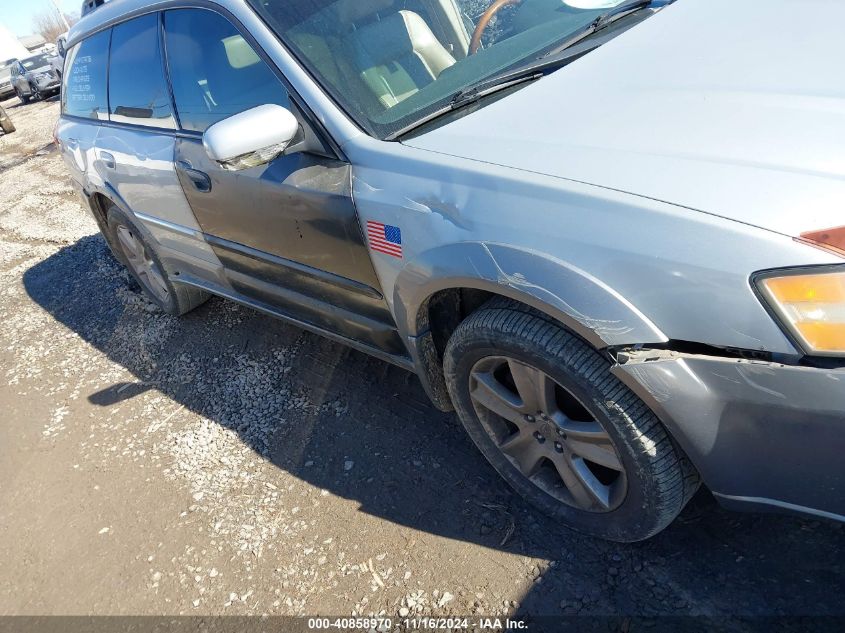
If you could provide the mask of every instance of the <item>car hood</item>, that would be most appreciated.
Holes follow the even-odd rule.
[[[35,68],[27,70],[27,74],[35,75],[41,73],[46,72],[50,72],[52,69],[52,65],[48,63],[42,66]]]
[[[493,104],[404,143],[413,147],[615,189],[676,204],[793,236],[845,224],[845,82],[843,78],[845,3],[821,0],[679,0],[651,18],[565,68]]]

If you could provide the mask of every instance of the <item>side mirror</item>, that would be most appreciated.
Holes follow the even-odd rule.
[[[269,104],[256,107],[218,122],[207,129],[203,136],[203,144],[209,156],[227,170],[236,171],[266,164],[280,156],[299,134],[299,122],[290,111],[278,105]]]

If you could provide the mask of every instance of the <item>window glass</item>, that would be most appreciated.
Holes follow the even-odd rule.
[[[66,71],[62,92],[63,112],[69,115],[102,120],[108,120],[107,79],[108,58],[111,30],[95,34],[74,47],[68,53],[66,61]]]
[[[413,127],[439,112],[451,112],[450,102],[458,94],[489,78],[526,65],[568,43],[576,35],[590,35],[590,25],[606,12],[622,6],[627,0],[533,0],[527,1],[458,0],[442,2],[431,0],[247,0],[334,100],[366,129],[378,137],[389,138]],[[637,4],[637,20],[652,15]]]
[[[26,70],[32,70],[40,68],[46,66],[50,65],[51,56],[44,54],[34,56],[26,59],[22,61],[22,64]]]
[[[112,121],[175,129],[175,122],[172,112],[169,94],[164,76],[158,31],[158,14],[149,14],[115,26],[113,30],[109,71],[109,100]]]
[[[287,91],[277,77],[229,21],[214,12],[198,9],[180,9],[165,12],[165,30],[167,57],[177,112],[183,129],[203,132],[211,125],[230,116],[260,105],[273,104],[289,107]]]

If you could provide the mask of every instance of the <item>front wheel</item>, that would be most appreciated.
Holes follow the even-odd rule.
[[[698,476],[651,410],[610,373],[610,362],[575,335],[534,310],[509,301],[495,299],[464,321],[450,339],[445,354],[444,368],[450,393],[460,418],[471,438],[500,475],[528,501],[566,526],[588,534],[620,542],[640,541],[654,535],[670,524],[698,487]]]
[[[17,87],[15,90],[17,96],[21,103],[25,105],[30,103],[30,96],[28,95],[24,95],[17,90]]]

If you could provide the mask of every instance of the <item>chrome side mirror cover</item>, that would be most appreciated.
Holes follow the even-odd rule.
[[[269,104],[256,107],[223,120],[209,127],[203,135],[203,145],[210,158],[220,164],[224,169],[236,171],[267,164],[282,154],[298,136],[300,131],[299,122],[290,111],[279,105]]]

